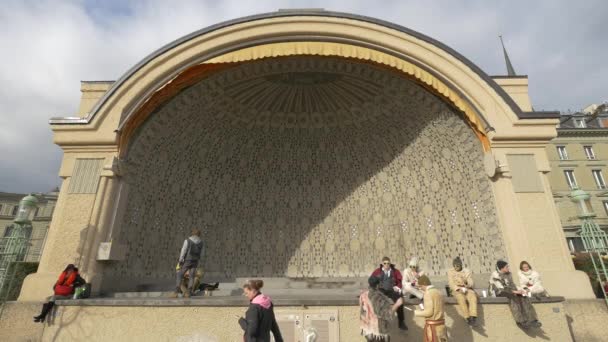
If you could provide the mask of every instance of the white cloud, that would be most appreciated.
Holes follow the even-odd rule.
[[[380,4],[367,1],[175,1],[136,1],[127,3],[122,1],[43,1],[5,1],[0,8],[0,40],[2,47],[0,58],[0,80],[4,86],[0,94],[0,170],[0,191],[22,192],[45,191],[59,184],[60,180],[57,176],[61,155],[60,149],[53,145],[48,117],[73,115],[78,108],[80,80],[102,80],[115,79],[148,54],[165,44],[186,34],[217,22],[251,14],[273,11],[279,8],[307,8],[318,7],[380,18],[411,28],[441,41],[473,61],[489,74],[503,74],[505,69],[497,36],[502,33],[516,70],[520,73],[529,75],[532,100],[537,109],[575,109],[606,99],[608,47],[605,42],[605,19],[608,12],[608,3],[599,0],[576,3],[564,1],[548,1],[534,2],[514,1],[498,4],[482,1],[453,2],[441,1],[384,1]]]

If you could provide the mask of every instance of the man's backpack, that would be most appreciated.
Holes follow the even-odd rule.
[[[201,256],[203,248],[203,243],[201,240],[199,243],[195,243],[189,238],[187,239],[188,245],[188,250],[186,254],[186,260],[199,260]]]

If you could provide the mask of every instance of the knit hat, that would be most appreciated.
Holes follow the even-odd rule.
[[[459,258],[461,257],[456,257],[453,261],[453,266],[455,267],[456,265],[460,265],[462,267],[463,264],[461,259]]]
[[[423,275],[418,278],[418,285],[424,286],[428,286],[431,285],[431,281],[430,280],[426,275]]]
[[[500,270],[509,264],[505,261],[501,260],[499,260],[496,265],[497,270]]]
[[[374,288],[376,288],[380,283],[380,278],[374,276],[370,276],[368,279],[368,281],[369,287]]]

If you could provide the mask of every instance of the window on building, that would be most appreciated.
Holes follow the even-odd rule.
[[[565,146],[557,146],[557,149],[560,161],[561,160],[568,160],[568,155]]]
[[[575,179],[574,175],[573,170],[565,170],[564,172],[566,179],[567,182],[570,189],[577,187],[576,179]]]
[[[582,238],[578,237],[567,237],[567,241],[570,252],[584,252],[585,250],[583,242],[582,243]]]
[[[596,183],[598,189],[606,189],[606,186],[601,170],[592,170],[592,173]]]
[[[3,207],[2,203],[1,205],[0,203],[0,215],[2,215]]]
[[[592,146],[584,146],[584,150],[586,157],[588,160],[592,160],[596,159]]]
[[[40,208],[36,208],[34,215],[34,217],[38,217],[39,212]]]
[[[578,119],[574,119],[574,123],[576,128],[585,128],[586,126],[585,120],[582,118]]]
[[[603,201],[603,206],[605,210],[606,215],[608,215],[608,201]]]
[[[18,206],[14,206],[11,214],[12,216],[16,216],[18,212],[19,207]]]

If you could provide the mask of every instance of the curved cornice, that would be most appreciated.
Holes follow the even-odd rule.
[[[520,119],[528,118],[508,94],[487,74],[468,59],[448,46],[432,38],[413,30],[387,21],[365,16],[339,12],[307,10],[291,10],[259,14],[235,19],[213,25],[194,32],[176,40],[160,48],[146,57],[130,69],[116,81],[85,117],[67,117],[51,118],[49,122],[53,124],[88,124],[95,116],[112,95],[132,76],[151,61],[170,50],[195,38],[226,27],[239,24],[260,20],[284,17],[304,16],[338,18],[355,20],[374,24],[399,31],[428,43],[444,51],[465,65],[476,74],[496,92]]]

